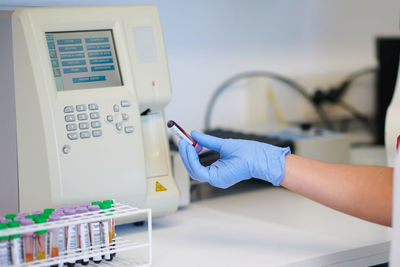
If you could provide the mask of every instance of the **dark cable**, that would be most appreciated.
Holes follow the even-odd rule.
[[[347,111],[352,114],[352,116],[361,122],[367,129],[371,130],[373,134],[374,134],[376,130],[373,124],[368,117],[367,117],[358,111],[352,106],[343,101],[341,101],[337,103],[337,104]]]
[[[264,71],[254,71],[250,72],[246,72],[235,75],[224,82],[218,87],[212,96],[209,102],[206,110],[205,125],[205,130],[210,130],[210,123],[212,111],[219,95],[227,89],[230,85],[239,80],[244,78],[255,77],[265,77],[280,81],[288,85],[297,92],[301,95],[313,106],[323,122],[328,129],[332,129],[332,125],[327,116],[321,107],[316,105],[315,104],[304,88],[291,79],[287,78],[275,73]]]
[[[348,89],[354,81],[355,80],[360,77],[366,74],[372,73],[376,73],[377,71],[378,70],[374,67],[368,67],[352,73],[338,86],[336,90],[338,91],[338,99],[339,99],[346,93]]]

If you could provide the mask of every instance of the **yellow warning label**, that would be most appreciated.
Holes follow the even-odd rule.
[[[164,191],[168,190],[166,188],[157,181],[156,182],[156,192]]]

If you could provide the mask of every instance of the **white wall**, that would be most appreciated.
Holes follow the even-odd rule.
[[[354,70],[364,67],[376,65],[375,50],[375,37],[385,35],[399,35],[400,0],[299,0],[295,1],[283,0],[266,1],[258,0],[181,1],[175,0],[138,1],[134,0],[94,1],[87,0],[73,1],[42,1],[0,0],[0,7],[11,8],[15,6],[55,5],[154,4],[158,6],[163,27],[173,92],[172,101],[166,109],[166,116],[179,122],[187,129],[203,129],[206,105],[216,87],[227,78],[242,71],[255,70],[268,70],[292,77],[313,88],[318,84],[326,85]],[[245,107],[243,92],[231,93],[224,94],[224,98],[219,101],[212,120],[213,125],[226,123],[231,124],[242,118]],[[280,105],[293,106],[291,101]]]

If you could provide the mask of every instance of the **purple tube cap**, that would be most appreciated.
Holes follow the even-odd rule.
[[[58,221],[62,218],[60,216],[53,214],[49,217],[49,222],[52,221]]]
[[[98,205],[89,205],[88,208],[89,211],[98,211],[100,209]]]
[[[199,154],[202,150],[203,148],[200,144],[196,143],[195,147],[194,147],[197,154]]]
[[[85,213],[89,210],[85,207],[79,207],[76,209],[76,213]]]
[[[0,223],[2,223],[9,224],[7,223],[11,221],[11,220],[3,218],[0,218]]]
[[[34,211],[30,214],[39,215],[43,213],[44,212],[40,210],[36,210],[38,211]]]
[[[68,208],[64,209],[64,214],[67,215],[72,215],[76,214],[76,210],[72,208]]]
[[[21,219],[20,222],[22,226],[33,225],[34,223],[32,219]]]

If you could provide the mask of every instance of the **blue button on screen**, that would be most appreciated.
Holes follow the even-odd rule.
[[[104,38],[85,38],[85,42],[88,43],[108,43],[109,41],[110,40],[106,37],[102,37]]]
[[[109,44],[102,44],[100,45],[87,45],[87,50],[98,50],[109,49],[111,48]]]
[[[59,47],[59,51],[62,52],[68,52],[79,51],[83,51],[83,46],[62,46],[64,47]]]
[[[90,64],[100,64],[109,63],[113,63],[113,62],[112,58],[102,58],[100,59],[92,59],[90,60]]]
[[[84,60],[69,60],[67,61],[63,61],[61,62],[62,66],[73,66],[82,65],[86,65],[86,61]]]
[[[111,51],[103,51],[99,52],[88,52],[88,57],[100,57],[111,56]]]
[[[87,77],[82,77],[74,78],[72,79],[73,83],[81,83],[90,82],[105,81],[105,76],[89,76]]]
[[[83,58],[85,57],[84,53],[64,53],[60,55],[61,59],[66,59],[79,58]]]
[[[79,67],[75,68],[64,68],[63,70],[64,74],[73,73],[88,72],[88,69],[85,67]]]
[[[57,44],[60,45],[76,44],[81,44],[82,42],[82,40],[80,39],[63,39],[61,40],[57,40]]]
[[[96,71],[107,71],[114,70],[114,65],[108,65],[106,66],[97,66],[91,67],[91,69],[93,72]]]

